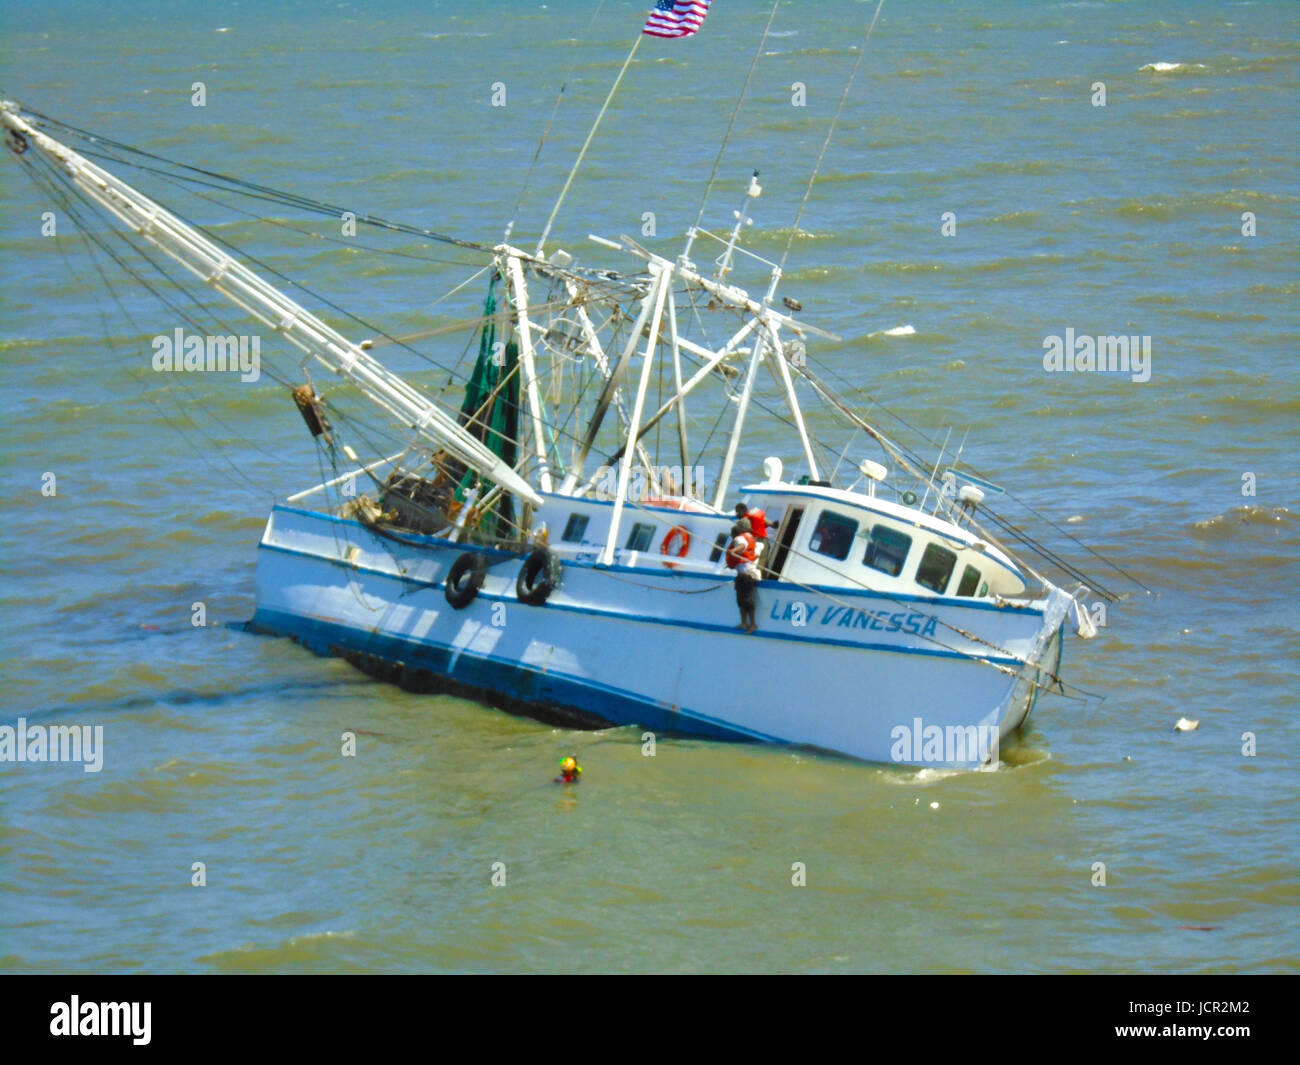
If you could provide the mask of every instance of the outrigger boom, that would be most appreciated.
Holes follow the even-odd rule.
[[[268,283],[192,227],[131,186],[32,125],[20,113],[17,103],[0,101],[0,121],[23,142],[36,145],[71,178],[87,198],[113,214],[134,231],[174,259],[205,284],[219,292],[330,371],[354,383],[366,397],[415,434],[533,504],[543,502],[533,487],[432,401],[320,319]]]

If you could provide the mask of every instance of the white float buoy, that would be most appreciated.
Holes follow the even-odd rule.
[[[1191,720],[1181,716],[1174,726],[1176,731],[1192,731],[1199,728],[1199,721],[1195,720]]]

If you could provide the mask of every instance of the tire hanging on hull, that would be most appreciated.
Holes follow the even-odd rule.
[[[477,595],[484,581],[487,569],[486,560],[483,555],[467,551],[456,558],[444,583],[444,594],[447,601],[454,609],[460,610],[469,605]]]
[[[530,553],[521,568],[516,583],[516,594],[520,602],[530,605],[542,605],[559,584],[559,568],[558,561],[548,548],[539,545]]]

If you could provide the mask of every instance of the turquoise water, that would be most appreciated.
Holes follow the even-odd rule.
[[[320,468],[297,414],[276,387],[153,375],[147,338],[176,328],[175,317],[90,252],[64,217],[53,240],[39,235],[49,200],[8,153],[0,168],[3,460],[4,720],[104,727],[105,767],[0,763],[0,967],[9,971],[661,970],[926,971],[1294,971],[1297,966],[1297,566],[1297,118],[1300,6],[1281,3],[886,3],[793,245],[783,292],[844,341],[809,344],[867,417],[934,454],[877,402],[932,441],[968,434],[964,456],[1150,588],[1112,607],[1099,638],[1066,646],[1066,679],[1105,700],[1044,699],[1002,770],[968,775],[916,774],[767,748],[664,739],[644,758],[638,729],[570,733],[458,699],[411,695],[237,626],[252,614],[254,547],[271,502],[318,481]],[[563,83],[566,90],[518,213],[516,241],[534,241],[649,4],[475,3],[232,6],[194,3],[0,5],[0,89],[35,109],[159,154],[474,239],[500,238]],[[699,201],[770,7],[718,0],[698,39],[643,42],[560,216],[552,245],[615,267],[585,234],[635,234],[654,211],[654,249],[675,255]],[[778,259],[874,4],[782,3],[724,157],[705,223],[724,228],[753,168],[764,184],[750,246]],[[355,242],[409,258],[331,244],[328,222],[250,201],[184,199],[169,183],[130,172],[126,177],[325,297],[395,334],[418,333],[467,312],[482,290],[433,306],[482,261],[445,245],[363,230]],[[1151,336],[1152,379],[1043,372],[1043,338],[1065,332]],[[798,455],[789,435],[757,426],[738,463],[751,476],[765,454]],[[558,758],[574,749],[587,769],[575,793],[549,785]],[[447,377],[404,351],[390,363],[434,389]],[[453,334],[416,345],[450,365],[465,342]],[[340,733],[358,733],[357,757],[340,758]],[[192,863],[206,863],[207,887],[191,887]],[[194,81],[207,86],[207,107],[190,106]],[[791,886],[793,862],[806,864],[807,887]],[[189,623],[200,600],[211,624]]]

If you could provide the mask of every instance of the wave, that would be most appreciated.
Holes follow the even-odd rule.
[[[1194,193],[1170,198],[1152,199],[1121,199],[1097,197],[1067,201],[1065,207],[1093,214],[1099,213],[1121,218],[1168,220],[1182,219],[1190,213],[1215,214],[1225,211],[1257,210],[1261,203],[1286,203],[1292,198],[1274,193],[1253,191],[1246,189],[1227,189],[1210,193]]]
[[[1284,506],[1242,505],[1230,509],[1212,518],[1196,522],[1192,526],[1193,535],[1200,539],[1227,540],[1300,532],[1300,516]]]
[[[859,49],[854,45],[847,49],[831,47],[812,47],[788,50],[779,50],[765,51],[763,56],[815,57],[837,55],[855,55]]]
[[[1206,64],[1158,61],[1146,64],[1139,68],[1139,72],[1168,73],[1182,73],[1206,69]]]
[[[1070,166],[1067,162],[1048,159],[1023,159],[1012,161],[998,159],[977,163],[954,171],[954,175],[963,177],[993,174],[1026,175],[1053,175],[1065,172]]]
[[[1037,225],[1044,217],[1044,211],[1025,209],[994,216],[981,220],[981,225],[992,226],[998,225],[1019,226],[1028,226]]]

